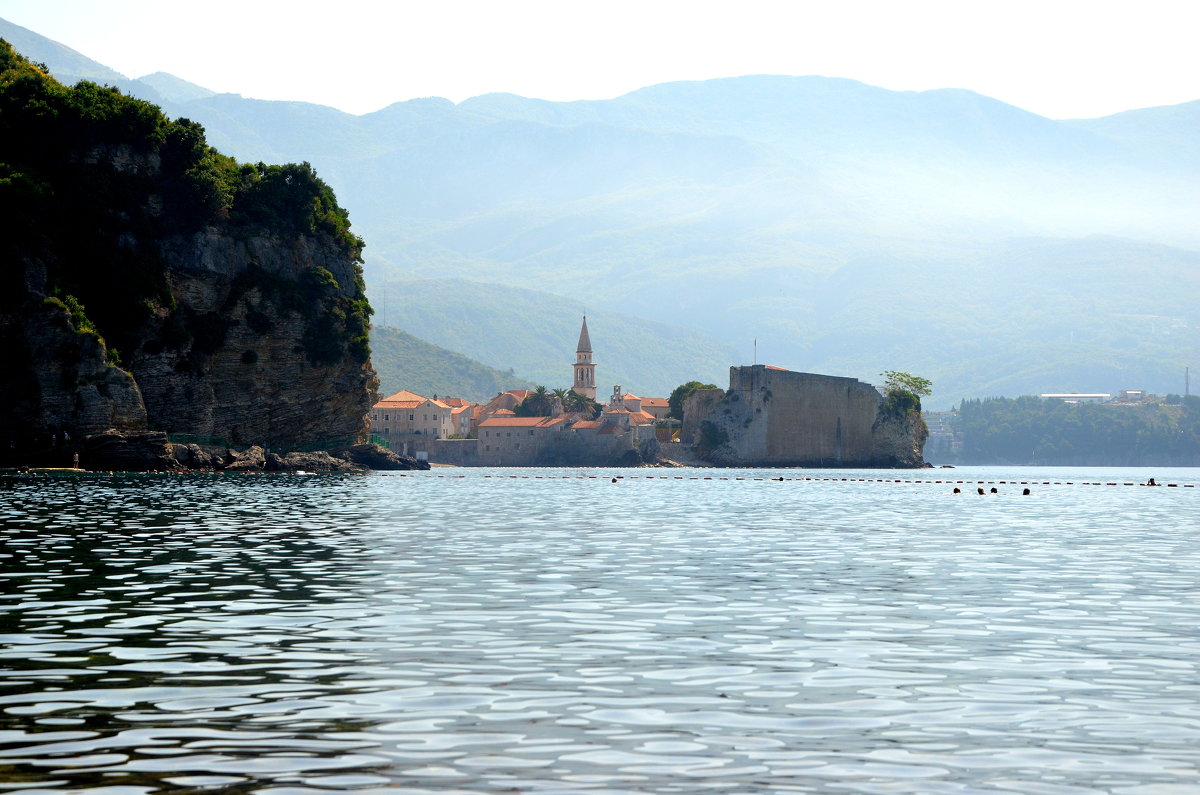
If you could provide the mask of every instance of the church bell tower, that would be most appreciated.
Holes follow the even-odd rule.
[[[585,315],[582,324],[577,347],[577,357],[574,367],[574,376],[572,390],[595,401],[596,395],[595,377],[594,370],[595,366],[592,360],[592,351]]]

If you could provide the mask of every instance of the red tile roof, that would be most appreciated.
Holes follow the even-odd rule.
[[[410,409],[425,405],[430,405],[436,408],[449,408],[448,405],[438,400],[433,400],[407,390],[402,390],[378,401],[373,407],[387,409],[393,408],[402,409]]]
[[[380,402],[391,401],[415,401],[422,402],[426,400],[425,397],[407,390],[402,390],[381,400]]]
[[[525,428],[542,427],[551,427],[566,421],[562,418],[540,417],[492,416],[479,423],[479,428],[510,427],[521,427]]]
[[[655,407],[669,407],[669,400],[665,398],[641,398],[643,408],[648,406]]]
[[[422,405],[423,401],[405,400],[381,400],[372,407],[378,409],[412,409]]]

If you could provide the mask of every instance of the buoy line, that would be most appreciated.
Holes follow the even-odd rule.
[[[841,477],[785,476],[641,475],[602,475],[581,473],[574,475],[556,475],[482,474],[483,479],[589,480],[610,479],[613,484],[623,480],[696,481],[745,481],[879,483],[917,485],[954,485],[1065,486],[1084,486],[1196,488],[1195,483],[1146,483],[1126,481],[974,480]],[[414,472],[377,471],[367,472],[292,473],[288,472],[233,472],[167,471],[123,472],[94,470],[68,470],[70,471],[41,472],[35,471],[4,473],[4,476],[18,479],[51,477],[61,475],[86,476],[98,475],[161,476],[197,476],[210,475],[233,476],[256,476],[269,475],[277,477],[292,475],[360,476],[373,474],[384,477],[431,477],[441,479],[467,479],[469,474],[446,474],[425,470]]]
[[[909,479],[887,478],[817,477],[806,476],[796,477],[709,476],[691,475],[605,475],[585,474],[554,476],[505,474],[507,475],[483,474],[482,479],[505,479],[542,480],[559,478],[565,480],[592,480],[608,478],[615,483],[623,480],[696,481],[743,481],[879,483],[917,485],[948,485],[1073,486],[1155,486],[1173,488],[1197,488],[1195,483],[1160,483],[1154,484],[1126,481],[1072,481],[996,480]],[[416,474],[409,472],[377,472],[380,476],[423,477],[424,473]],[[430,473],[434,477],[464,479],[468,477],[464,474],[448,475]]]

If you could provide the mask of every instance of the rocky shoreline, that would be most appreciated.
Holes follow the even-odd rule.
[[[111,429],[88,437],[77,447],[31,456],[27,466],[16,466],[16,470],[48,467],[65,469],[73,465],[84,471],[163,472],[285,473],[291,472],[358,473],[376,470],[429,470],[429,463],[397,454],[376,444],[357,444],[331,450],[277,453],[256,445],[240,450],[207,445],[170,443],[165,432],[145,431],[122,431]]]

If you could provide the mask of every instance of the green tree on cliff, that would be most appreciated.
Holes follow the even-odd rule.
[[[885,380],[885,392],[900,391],[906,391],[918,398],[930,395],[932,391],[932,384],[931,380],[902,371],[889,371],[881,373]]]
[[[683,404],[687,397],[695,391],[699,389],[717,389],[718,387],[714,384],[707,384],[697,381],[690,381],[675,388],[670,395],[668,399],[669,409],[668,416],[681,420],[683,419]]]
[[[884,402],[879,413],[889,416],[901,417],[911,413],[919,414],[921,410],[921,397],[930,395],[932,391],[932,380],[905,372],[888,370],[880,374],[884,377]]]

